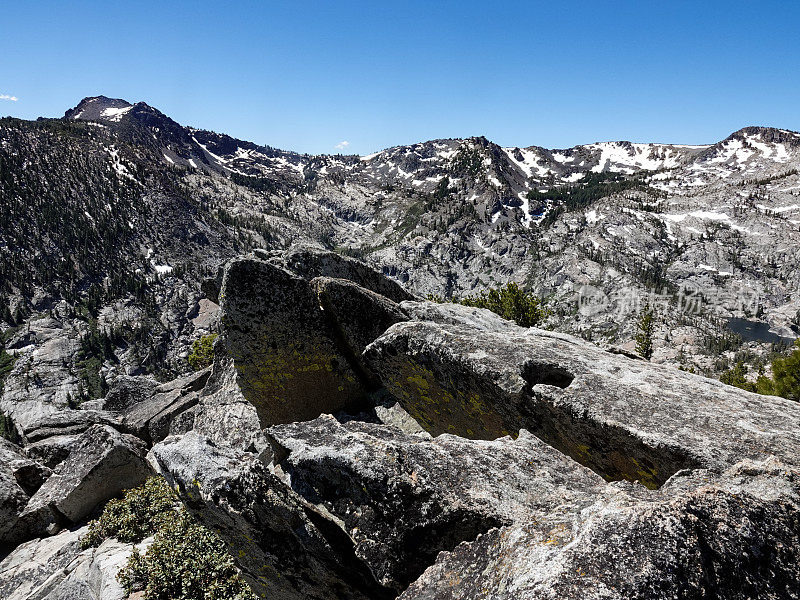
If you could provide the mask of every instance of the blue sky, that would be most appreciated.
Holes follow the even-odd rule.
[[[716,141],[744,125],[757,124],[800,130],[800,2],[645,1],[447,2],[168,2],[5,2],[0,15],[0,99],[0,114],[22,117],[60,116],[84,96],[102,94],[151,104],[182,123],[226,133],[263,144],[310,153],[335,153],[337,144],[349,142],[344,151],[365,154],[390,146],[437,138],[483,135],[505,146],[563,147],[604,140],[704,143]]]

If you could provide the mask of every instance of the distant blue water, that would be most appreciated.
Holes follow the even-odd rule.
[[[728,328],[735,333],[739,334],[744,341],[754,341],[770,343],[777,343],[782,342],[788,344],[793,344],[793,338],[782,337],[771,331],[768,323],[739,318],[730,318],[727,323]]]

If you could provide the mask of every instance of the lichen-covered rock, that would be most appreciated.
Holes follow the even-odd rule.
[[[535,329],[487,327],[485,318],[479,325],[424,322],[397,323],[366,349],[365,356],[386,387],[424,428],[433,434],[448,432],[468,438],[493,439],[525,428],[570,457],[610,479],[638,480],[651,487],[658,487],[679,469],[705,467],[721,470],[741,460],[773,455],[793,465],[800,461],[800,404],[779,398],[761,396],[668,367],[613,354],[571,336]]]
[[[140,485],[151,473],[146,458],[146,448],[144,442],[132,436],[119,433],[109,426],[95,425],[85,432],[67,458],[57,466],[53,473],[31,498],[18,522],[19,538],[26,539],[51,533],[55,527],[77,523],[88,516],[96,507],[127,489]]]
[[[537,598],[552,600],[669,600],[680,598],[717,598],[721,600],[786,600],[800,597],[800,472],[771,459],[760,464],[744,460],[721,475],[702,470],[678,474],[657,492],[645,492],[628,484],[614,483],[597,502],[579,513],[555,514],[519,525],[496,529],[441,555],[433,565],[400,596],[404,600],[512,599]]]
[[[267,430],[286,455],[280,463],[295,490],[311,502],[322,505],[344,523],[356,543],[356,552],[384,584],[399,593],[420,574],[441,552],[492,528],[529,518],[533,513],[578,512],[593,502],[605,484],[604,480],[523,430],[517,440],[475,441],[448,435],[431,438],[428,434],[407,435],[396,429],[354,421],[342,424],[327,415],[310,422],[274,426]]]
[[[319,307],[319,300],[308,281],[272,264],[254,259],[238,259],[229,263],[224,277],[221,302],[223,318],[225,352],[233,361],[237,375],[237,384],[245,398],[255,406],[263,425],[310,419],[322,413],[331,413],[357,406],[365,401],[366,393],[358,374],[337,346],[334,333]]]
[[[194,431],[179,437],[170,437],[153,447],[150,453],[151,462],[179,492],[185,504],[203,525],[217,532],[228,545],[232,554],[254,591],[262,597],[284,600],[377,599],[395,597],[376,582],[366,565],[355,555],[353,542],[334,520],[304,501],[277,478],[255,455],[216,446]]]
[[[317,294],[320,306],[327,320],[331,325],[340,349],[346,354],[362,379],[371,387],[379,386],[375,377],[361,359],[361,355],[366,347],[394,323],[409,320],[398,304],[387,298],[347,280],[323,277],[311,280],[311,286]]]

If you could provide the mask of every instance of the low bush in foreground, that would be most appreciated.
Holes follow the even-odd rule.
[[[142,487],[127,491],[123,498],[110,501],[99,518],[89,524],[89,533],[80,541],[84,548],[98,546],[104,539],[112,537],[127,543],[137,543],[152,535],[154,540],[143,554],[135,549],[117,577],[129,595],[136,591],[144,591],[144,600],[257,600],[255,596],[244,581],[227,552],[223,542],[215,534],[198,523],[180,504],[178,498],[161,477],[152,477]]]

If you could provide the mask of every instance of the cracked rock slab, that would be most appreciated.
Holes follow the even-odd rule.
[[[693,374],[607,352],[574,337],[536,329],[486,326],[487,318],[474,327],[465,316],[460,324],[411,321],[394,325],[365,350],[365,357],[386,387],[427,431],[436,434],[447,432],[470,438],[492,439],[526,429],[574,459],[610,479],[638,480],[652,488],[661,485],[677,470],[704,467],[721,470],[741,460],[773,455],[791,464],[798,464],[800,441],[800,404],[780,398],[757,395]]]

